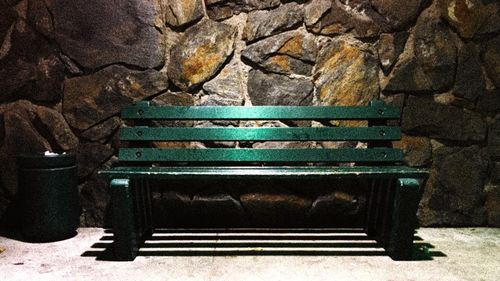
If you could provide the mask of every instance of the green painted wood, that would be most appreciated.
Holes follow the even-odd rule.
[[[123,119],[150,119],[173,120],[359,120],[382,119],[397,119],[401,116],[399,108],[386,105],[382,103],[375,103],[371,106],[253,106],[249,107],[241,106],[147,106],[140,104],[134,106],[124,107],[121,115]]]
[[[327,128],[323,127],[307,128],[303,127],[299,128],[197,128],[175,127],[135,127],[123,128],[120,133],[120,139],[126,141],[232,141],[326,141],[344,141],[397,140],[401,139],[401,129],[398,127],[391,127],[382,126],[378,127],[341,127]]]
[[[429,172],[425,169],[406,167],[408,166],[356,166],[352,167],[344,166],[268,166],[261,167],[255,166],[215,166],[211,167],[203,166],[189,166],[179,167],[175,166],[165,167],[123,166],[100,171],[99,174],[105,176],[113,178],[143,178],[166,179],[177,178],[181,179],[199,177],[211,177],[234,178],[261,177],[278,178],[301,177],[309,178],[320,177],[360,177],[379,178],[392,177],[397,178],[403,176],[415,178],[426,178]]]
[[[179,149],[143,148],[122,148],[119,152],[119,158],[121,161],[154,162],[388,162],[401,161],[403,157],[403,153],[401,149],[385,148],[359,149],[344,148],[338,149],[245,149],[223,148],[197,149]]]

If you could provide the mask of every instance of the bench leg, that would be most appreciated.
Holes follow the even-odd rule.
[[[119,260],[132,260],[136,257],[138,249],[138,245],[134,213],[134,194],[133,187],[128,179],[113,179],[110,184],[112,204],[113,205],[112,212],[112,222],[114,238],[113,247],[115,258]]]
[[[387,249],[391,257],[395,260],[408,260],[412,259],[413,247],[413,241],[415,229],[417,225],[416,214],[420,198],[420,184],[418,180],[410,178],[400,178],[397,182],[394,197],[394,207],[392,215],[392,225],[389,238],[387,245]]]

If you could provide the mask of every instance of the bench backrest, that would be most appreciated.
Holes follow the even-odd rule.
[[[145,165],[137,162],[188,162],[192,163],[223,162],[233,163],[238,162],[276,162],[287,163],[310,162],[323,162],[327,163],[354,162],[366,163],[375,162],[401,162],[403,154],[401,150],[390,147],[390,141],[401,139],[401,131],[399,127],[385,125],[388,120],[400,118],[400,110],[379,101],[374,101],[368,106],[254,106],[250,107],[238,106],[155,106],[146,101],[122,109],[122,119],[138,121],[142,126],[154,120],[307,120],[316,120],[322,122],[334,120],[368,120],[368,127],[287,127],[283,128],[251,127],[163,127],[141,126],[121,128],[120,140],[130,144],[119,149],[119,161]],[[326,141],[360,141],[369,143],[368,148],[279,148],[273,149],[237,148],[153,148],[150,143],[158,141]]]

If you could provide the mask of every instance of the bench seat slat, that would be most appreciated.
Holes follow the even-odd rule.
[[[398,119],[400,116],[400,108],[388,106],[384,104],[375,104],[371,106],[338,106],[334,107],[330,106],[253,106],[249,107],[241,106],[147,106],[139,104],[139,105],[124,107],[121,115],[123,119],[145,119],[168,120],[361,120],[384,119]]]
[[[342,141],[399,140],[401,137],[401,129],[397,127],[380,126],[378,127],[343,127],[325,128],[321,127],[309,128],[201,128],[169,127],[135,127],[123,128],[120,133],[120,139],[126,141]]]
[[[174,149],[150,148],[122,148],[119,152],[119,158],[121,161],[148,162],[390,162],[401,161],[403,157],[403,153],[401,149],[385,148],[355,149],[350,148],[328,149],[253,149],[243,148],[239,149],[229,148],[187,149],[178,148]]]
[[[356,166],[352,167],[338,166],[281,166],[275,167],[271,166],[261,167],[252,166],[222,167],[197,167],[189,166],[187,167],[117,167],[106,170],[100,172],[101,175],[113,178],[155,178],[159,179],[205,177],[224,177],[229,178],[262,177],[285,178],[291,177],[320,177],[324,176],[347,177],[405,177],[424,178],[429,174],[426,169],[413,168],[405,166]]]

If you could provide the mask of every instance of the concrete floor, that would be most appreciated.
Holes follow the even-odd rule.
[[[465,228],[451,229],[425,228],[419,230],[417,236],[423,239],[415,243],[429,247],[432,260],[397,262],[390,259],[375,243],[359,232],[332,231],[276,233],[274,238],[260,232],[201,232],[189,234],[166,231],[157,232],[134,262],[101,261],[103,255],[113,236],[101,229],[84,228],[78,230],[78,236],[60,242],[36,244],[0,237],[0,281],[29,280],[115,280],[119,281],[136,280],[273,280],[420,280],[485,280],[500,281],[500,229],[486,228]]]

